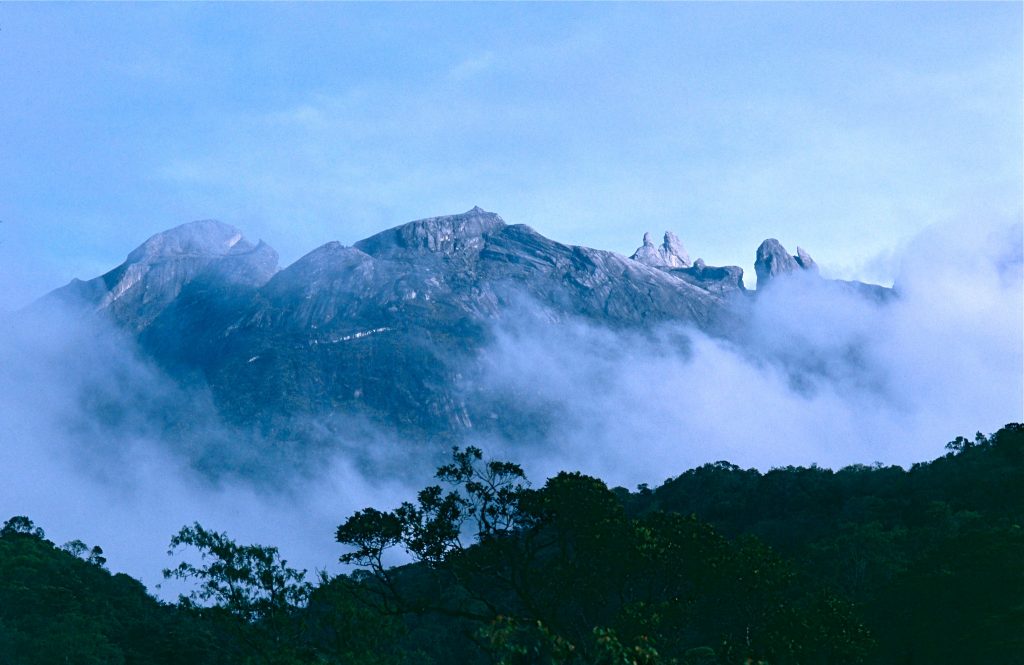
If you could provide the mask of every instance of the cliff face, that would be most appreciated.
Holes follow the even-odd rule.
[[[739,337],[744,309],[735,303],[749,299],[740,267],[707,267],[700,258],[693,264],[678,238],[667,232],[662,247],[654,247],[648,238],[633,257],[555,242],[522,225],[507,225],[498,215],[476,208],[462,214],[424,219],[390,229],[347,247],[331,241],[280,271],[276,252],[261,242],[253,245],[232,227],[214,222],[194,222],[151,237],[112,272],[86,282],[76,281],[44,298],[44,302],[70,303],[111,319],[138,339],[143,349],[171,374],[206,384],[227,419],[272,429],[277,422],[300,415],[357,413],[402,430],[427,435],[452,435],[480,425],[483,417],[459,388],[460,376],[487,342],[493,321],[527,302],[549,322],[580,318],[608,327],[642,328],[664,322],[678,322],[717,337]],[[814,264],[802,251],[793,259],[776,243],[757,255],[770,277]]]

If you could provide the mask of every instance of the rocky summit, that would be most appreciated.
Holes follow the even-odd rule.
[[[805,270],[817,273],[817,265],[805,250],[798,248],[797,255],[791,257],[778,240],[773,238],[763,241],[756,251],[755,269],[758,288],[764,288],[774,279],[780,276]]]
[[[629,258],[654,267],[677,268],[691,267],[690,258],[678,237],[673,233],[666,230],[663,243],[659,248],[654,246],[649,233],[645,233],[643,237],[643,245]]]
[[[263,242],[252,243],[233,227],[213,221],[192,222],[151,237],[111,271],[90,281],[75,281],[45,297],[37,306],[70,305],[90,316],[106,317],[137,339],[143,351],[171,375],[207,386],[221,414],[232,422],[268,429],[297,417],[349,412],[418,436],[454,435],[481,426],[504,426],[467,395],[461,377],[476,364],[498,320],[529,309],[545,322],[581,320],[612,328],[646,329],[661,323],[680,323],[715,337],[739,337],[744,308],[735,306],[755,296],[744,288],[742,268],[707,266],[701,258],[693,262],[677,237],[669,232],[657,248],[645,233],[643,245],[632,256],[556,242],[523,225],[508,224],[498,215],[476,207],[464,213],[418,220],[382,232],[347,247],[331,241],[279,270],[277,253]],[[766,240],[756,252],[759,285],[792,271],[817,271],[814,262],[802,249],[792,258],[776,240]]]

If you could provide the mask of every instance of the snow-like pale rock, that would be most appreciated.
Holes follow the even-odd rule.
[[[666,231],[661,246],[656,247],[650,238],[650,234],[645,232],[642,246],[629,258],[650,266],[666,268],[683,268],[691,266],[690,258],[682,243],[674,233]]]

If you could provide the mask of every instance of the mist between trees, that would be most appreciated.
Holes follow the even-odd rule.
[[[488,459],[477,448],[456,449],[431,484],[392,511],[369,507],[348,515],[334,533],[340,559],[359,568],[348,576],[295,569],[274,546],[245,545],[195,522],[171,537],[165,577],[189,583],[176,604],[158,603],[134,579],[106,571],[102,548],[72,541],[59,548],[26,516],[11,517],[0,530],[0,655],[6,663],[90,662],[305,663],[791,663],[1014,662],[1024,644],[1024,573],[1018,564],[1024,552],[1024,424],[1014,424],[990,436],[956,437],[944,457],[912,467],[852,466],[835,472],[817,467],[789,467],[764,473],[720,462],[692,469],[655,489],[641,487],[634,493],[577,472],[562,472],[534,486],[516,463]],[[398,549],[410,563],[394,567],[385,556]]]

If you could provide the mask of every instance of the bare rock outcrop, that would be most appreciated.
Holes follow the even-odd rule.
[[[47,302],[68,304],[80,308],[84,307],[109,314],[116,322],[137,332],[147,327],[190,286],[211,283],[254,288],[264,285],[278,270],[278,253],[262,241],[254,245],[235,227],[213,220],[201,220],[181,225],[152,236],[128,255],[124,263],[103,275],[87,281],[76,280],[44,297],[42,304]]]
[[[757,288],[761,289],[780,276],[802,271],[806,271],[817,274],[818,270],[817,264],[805,250],[798,248],[798,254],[792,257],[777,239],[771,238],[762,242],[756,251],[755,270],[757,277]]]
[[[149,238],[121,265],[96,279],[74,282],[44,298],[75,303],[83,312],[106,316],[138,341],[142,350],[169,373],[207,388],[218,409],[228,420],[272,430],[289,418],[351,412],[404,432],[451,437],[469,429],[533,427],[511,412],[492,421],[493,406],[474,398],[464,375],[473,371],[502,317],[519,317],[546,322],[579,321],[615,329],[649,330],[666,323],[720,338],[741,338],[751,294],[744,289],[742,268],[708,266],[700,259],[693,263],[677,236],[668,232],[657,247],[646,233],[643,244],[630,259],[618,253],[559,243],[524,225],[506,224],[499,215],[475,207],[463,213],[407,222],[348,246],[330,241],[279,271],[277,252],[261,242],[254,245],[232,226],[208,221],[189,223]],[[814,261],[802,248],[792,257],[776,240],[766,240],[757,251],[758,288],[784,273],[817,271]]]
[[[638,248],[630,258],[635,261],[654,267],[671,269],[691,267],[691,259],[679,238],[672,232],[666,230],[662,245],[656,247],[652,241],[648,232],[644,234],[642,246]]]

